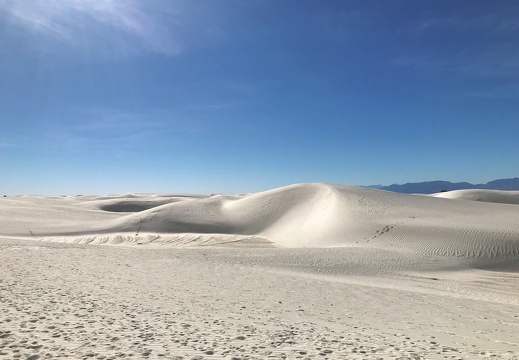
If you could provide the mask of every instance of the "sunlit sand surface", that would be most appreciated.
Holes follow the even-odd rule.
[[[97,359],[446,359],[519,359],[519,209],[516,192],[441,193],[434,196],[408,195],[334,184],[300,184],[259,193],[239,195],[192,195],[138,194],[62,197],[23,196],[0,198],[0,359],[90,358]]]

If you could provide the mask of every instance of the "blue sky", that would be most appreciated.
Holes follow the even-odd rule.
[[[69,194],[142,192],[233,193],[258,191],[299,182],[330,182],[360,185],[401,183],[431,180],[482,182],[519,175],[519,1],[380,1],[303,1],[43,0],[1,0],[0,9],[0,187],[3,193]]]

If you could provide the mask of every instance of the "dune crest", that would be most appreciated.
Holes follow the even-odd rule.
[[[486,202],[508,204],[514,204],[519,205],[519,191],[496,190],[474,189],[467,190],[459,190],[437,193],[430,196],[441,198],[454,199],[475,201]]]
[[[129,194],[125,196],[91,196],[56,198],[32,197],[2,198],[1,237],[23,237],[41,240],[120,244],[150,244],[155,243],[175,245],[182,244],[181,238],[193,240],[184,242],[193,246],[235,243],[249,239],[263,239],[258,242],[283,247],[316,247],[359,246],[396,249],[419,252],[423,254],[484,258],[507,257],[519,257],[519,207],[509,205],[517,199],[516,193],[490,191],[476,192],[472,190],[439,194],[435,197],[403,194],[338,184],[309,183],[293,185],[247,195],[212,195],[204,196]],[[473,197],[476,193],[488,199],[499,199],[507,204],[476,201],[454,201],[450,199]]]
[[[97,358],[222,358],[331,358],[424,358],[517,359],[517,311],[519,303],[519,205],[459,200],[430,196],[404,194],[337,184],[310,183],[293,185],[246,195],[126,194],[122,195],[58,197],[28,196],[0,198],[0,288],[4,307],[0,310],[0,358],[89,358],[98,354]]]

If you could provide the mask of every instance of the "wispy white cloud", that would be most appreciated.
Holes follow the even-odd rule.
[[[515,84],[517,85],[503,86],[478,90],[476,89],[465,94],[469,97],[485,99],[515,99],[519,98],[519,85]]]
[[[18,147],[15,145],[11,142],[4,140],[0,140],[0,149],[3,148],[13,148]]]
[[[17,26],[29,31],[33,36],[50,38],[64,43],[78,51],[87,51],[91,53],[110,54],[114,56],[134,55],[147,52],[170,56],[179,55],[183,49],[183,35],[192,29],[190,23],[188,7],[183,1],[171,1],[163,2],[151,0],[147,1],[126,0],[3,0],[0,3],[0,15],[12,26]]]
[[[487,32],[487,36],[490,36],[494,34],[501,34],[504,32],[519,32],[519,24],[514,16],[509,14],[484,13],[486,14],[477,14],[461,16],[447,16],[430,18],[419,21],[416,25],[416,29],[421,32],[442,30],[473,31],[483,30]]]
[[[511,44],[494,47],[487,49],[474,58],[473,61],[468,61],[460,65],[460,69],[465,72],[472,75],[513,78],[518,79],[519,77],[519,49],[515,46]]]
[[[197,127],[172,113],[156,112],[147,114],[105,109],[91,109],[85,110],[75,109],[69,116],[75,120],[68,122],[64,119],[53,125],[51,129],[43,134],[41,142],[44,147],[56,148],[79,149],[121,151],[139,148],[144,144],[148,146],[166,141],[171,142],[180,142],[186,134],[198,131]]]
[[[140,113],[116,111],[103,109],[88,109],[85,114],[86,120],[77,126],[77,129],[83,131],[111,131],[124,132],[141,131],[151,129],[156,129],[164,126],[163,122],[157,120],[155,116],[145,115]]]
[[[512,44],[506,43],[492,45],[482,49],[469,49],[461,50],[457,53],[452,53],[447,57],[434,54],[425,54],[401,56],[395,60],[395,65],[414,68],[423,71],[445,71],[478,77],[488,77],[519,78],[519,48]]]
[[[254,81],[248,81],[230,80],[228,79],[208,80],[191,82],[184,88],[185,91],[193,94],[197,94],[197,96],[175,107],[179,110],[186,110],[192,114],[199,114],[199,111],[207,114],[207,112],[222,112],[235,109],[244,106],[249,105],[260,100],[264,95],[267,88],[279,82],[277,81],[268,80]]]
[[[410,33],[414,32],[418,36],[426,41],[433,37],[445,39],[438,46],[436,52],[414,51],[402,56],[395,61],[397,65],[413,67],[420,70],[449,71],[472,76],[518,78],[519,73],[519,24],[513,15],[501,12],[491,12],[489,13],[464,14],[464,16],[447,16],[424,19],[414,22],[414,28],[410,28]]]
[[[355,30],[365,29],[371,25],[374,17],[373,11],[366,11],[366,9],[351,9],[338,11],[335,9],[328,9],[324,8],[321,13],[317,15],[317,25],[323,35],[327,38],[332,39],[351,40],[355,39],[356,34]]]
[[[89,151],[98,150],[124,151],[130,149],[141,148],[144,143],[148,147],[157,143],[156,139],[165,135],[173,135],[180,132],[173,129],[163,129],[151,131],[150,130],[130,133],[114,133],[95,136],[86,133],[74,131],[73,129],[63,129],[60,131],[55,131],[45,134],[46,145],[55,148],[64,148],[76,150],[79,149],[88,149]]]
[[[221,101],[223,102],[203,103],[198,103],[186,104],[186,108],[190,110],[213,111],[221,111],[231,109],[241,105],[246,104],[246,101]]]

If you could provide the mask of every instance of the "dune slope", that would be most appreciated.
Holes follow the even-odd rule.
[[[327,359],[518,359],[519,269],[519,206],[514,204],[459,200],[420,195],[409,195],[335,184],[299,184],[248,195],[217,195],[133,194],[100,196],[54,197],[27,196],[0,198],[0,359],[87,358],[206,359]],[[89,246],[84,244],[121,245],[117,246]]]
[[[1,199],[0,237],[23,237],[40,240],[94,243],[116,243],[212,245],[242,242],[271,244],[283,247],[315,247],[350,246],[383,247],[420,252],[424,254],[489,258],[502,257],[519,258],[519,206],[511,204],[517,198],[515,193],[500,192],[491,196],[509,199],[500,203],[468,201],[455,201],[438,197],[410,195],[344,185],[314,183],[293,185],[254,194],[230,196],[217,195],[204,196],[129,194],[122,196],[89,196],[50,198],[30,196]]]
[[[440,198],[463,200],[467,200],[485,202],[499,203],[508,204],[519,204],[519,191],[490,190],[478,189],[471,189],[469,190],[460,190],[445,192],[434,194],[432,196]]]

